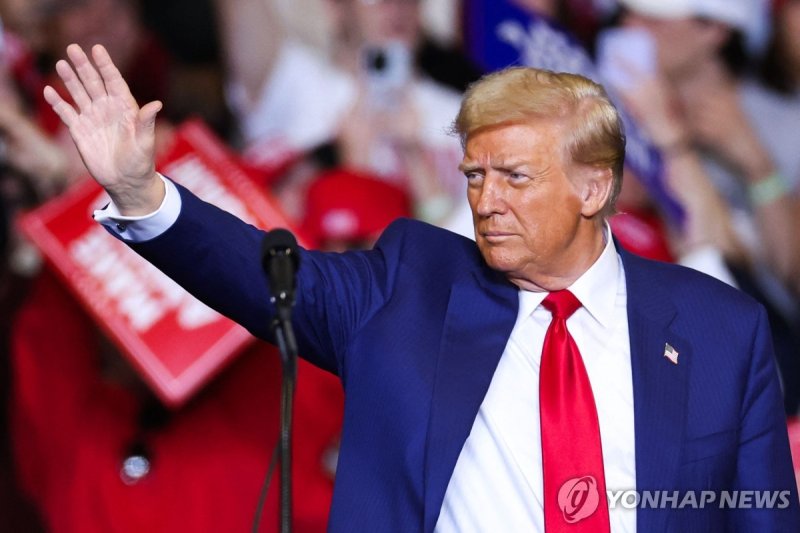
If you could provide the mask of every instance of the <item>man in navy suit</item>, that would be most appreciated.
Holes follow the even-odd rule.
[[[468,91],[455,125],[465,147],[463,163],[478,244],[416,221],[398,221],[389,228],[371,251],[336,254],[302,251],[294,321],[302,354],[340,376],[346,392],[345,420],[330,525],[331,531],[516,531],[545,530],[620,531],[795,531],[800,527],[800,516],[777,377],[764,310],[746,296],[695,271],[636,258],[615,246],[606,221],[620,187],[625,143],[618,117],[601,87],[579,76],[512,68],[486,78]],[[202,201],[153,170],[153,123],[161,104],[153,101],[140,109],[102,46],[93,48],[94,67],[79,46],[70,46],[57,68],[76,104],[73,108],[48,87],[44,95],[69,128],[91,174],[108,191],[113,202],[95,217],[133,248],[202,299],[265,339],[272,310],[259,256],[263,232]],[[561,449],[545,451],[544,434],[554,431],[540,417],[553,421],[549,396],[538,394],[553,383],[539,378],[551,333],[551,297],[568,291],[580,304],[558,333],[578,356],[593,399],[592,416],[567,418],[583,438],[562,439]],[[600,454],[600,497],[585,514],[588,490],[574,493],[575,485],[547,486],[548,468],[577,449]],[[596,512],[604,515],[602,527],[589,526]],[[589,438],[591,424],[599,426],[599,435]],[[547,515],[556,501],[560,516]],[[565,404],[579,402],[571,392]]]

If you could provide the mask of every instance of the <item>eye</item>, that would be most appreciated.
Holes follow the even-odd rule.
[[[517,172],[511,172],[510,171],[509,176],[510,179],[515,181],[519,181],[527,179],[527,175]]]
[[[470,172],[465,172],[464,174],[468,181],[475,181],[482,178],[483,176],[484,175],[479,172],[475,171],[468,171]]]

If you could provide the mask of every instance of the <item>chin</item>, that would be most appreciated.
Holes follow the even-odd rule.
[[[485,244],[479,247],[482,255],[487,264],[493,269],[502,272],[512,272],[517,265],[517,262],[505,251],[490,245]]]

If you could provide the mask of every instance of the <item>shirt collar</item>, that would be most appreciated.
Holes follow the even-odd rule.
[[[568,289],[574,294],[594,319],[598,321],[603,327],[610,327],[613,323],[613,314],[619,281],[619,273],[620,265],[612,237],[610,226],[606,222],[604,230],[605,246],[601,254],[588,270],[581,275]],[[548,293],[542,292],[520,291],[520,311],[519,316],[529,316],[541,303]]]

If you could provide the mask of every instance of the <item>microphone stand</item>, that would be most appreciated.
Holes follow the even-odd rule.
[[[299,263],[299,258],[296,238],[287,230],[279,228],[271,231],[265,235],[262,241],[261,256],[262,266],[268,278],[271,294],[270,300],[276,310],[275,317],[269,326],[281,354],[282,366],[280,433],[278,448],[280,460],[280,533],[291,533],[292,501],[291,458],[293,401],[296,381],[298,348],[291,321],[292,309],[295,302],[295,276]],[[274,455],[270,468],[270,474],[274,463]],[[259,513],[263,503],[263,499],[259,506]],[[268,474],[265,489],[269,482]]]
[[[277,308],[277,313],[272,322],[271,327],[281,354],[282,370],[280,429],[279,451],[280,459],[280,533],[291,533],[292,501],[291,459],[292,432],[291,430],[294,394],[296,383],[298,350],[291,320],[291,314],[292,298],[282,291],[277,298],[272,298]]]

